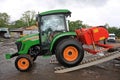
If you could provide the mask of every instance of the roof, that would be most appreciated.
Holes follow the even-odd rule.
[[[8,31],[8,28],[0,28],[0,31]]]
[[[33,26],[25,27],[18,28],[10,29],[11,32],[20,32],[26,30],[38,30],[38,27],[34,25]]]
[[[23,26],[22,28],[18,28],[10,29],[10,32],[20,32],[24,30]]]
[[[38,30],[38,27],[34,25],[32,26],[30,26],[24,29],[28,30]]]
[[[44,16],[45,15],[56,14],[61,13],[66,14],[68,14],[72,13],[68,10],[66,9],[60,9],[56,10],[51,10],[44,12],[40,13],[40,15]]]

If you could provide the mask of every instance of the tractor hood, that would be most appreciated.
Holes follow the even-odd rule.
[[[30,34],[23,37],[17,40],[17,42],[21,41],[25,41],[32,40],[33,41],[34,40],[38,40],[39,38],[39,34],[38,33],[36,34]]]

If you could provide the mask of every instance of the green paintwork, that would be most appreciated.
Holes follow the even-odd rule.
[[[76,36],[76,33],[74,32],[62,32],[64,33],[57,34],[53,39],[50,46],[50,51],[52,51],[54,44],[59,38],[66,36]]]
[[[37,34],[30,34],[32,35],[28,35],[21,38],[17,40],[17,42],[20,41],[22,42],[22,45],[20,51],[19,50],[18,54],[27,54],[30,47],[35,46],[33,45],[38,45],[39,43],[39,35]]]
[[[52,14],[63,13],[63,14],[70,13],[71,13],[69,10],[65,9],[60,9],[58,10],[52,10],[40,13],[41,16]]]
[[[22,42],[22,44],[21,48],[19,52],[16,53],[20,54],[27,54],[29,49],[31,49],[29,48],[35,45],[39,45],[39,34],[29,34],[31,35],[27,35],[17,40],[16,42]],[[11,55],[13,55],[11,53],[7,53],[6,55],[5,53],[5,58],[7,59],[11,59]]]
[[[39,43],[39,38],[35,39],[32,38],[36,37],[40,37],[39,36],[38,34],[31,34],[33,35],[29,35],[19,39],[16,41],[21,41],[22,42],[22,46],[19,52],[17,53],[20,54],[27,54],[30,47],[36,45],[40,44]],[[52,51],[54,43],[60,38],[66,36],[75,36],[76,35],[75,32],[62,32],[64,33],[57,34],[53,39],[50,46],[50,51]]]
[[[38,32],[37,34],[30,34],[22,37],[15,41],[19,42],[17,41],[22,41],[26,39],[34,36],[38,36]]]
[[[5,58],[8,59],[12,58],[11,57],[11,55],[12,54],[9,53],[5,54]]]

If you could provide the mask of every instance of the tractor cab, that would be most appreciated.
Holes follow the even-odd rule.
[[[66,20],[69,15],[70,17],[71,12],[68,10],[52,10],[44,12],[43,12],[39,14],[38,14],[37,18],[40,35],[39,33],[40,38],[39,36],[40,40],[40,44],[43,51],[44,50],[48,51],[49,47],[50,49],[50,44],[54,37],[58,34],[62,32],[62,33],[65,32],[69,31],[67,20]]]

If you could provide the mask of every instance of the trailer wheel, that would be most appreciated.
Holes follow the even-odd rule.
[[[28,55],[20,55],[16,58],[15,62],[15,66],[19,71],[24,72],[29,71],[31,69],[33,62],[32,58]]]
[[[61,63],[63,66],[68,67],[72,67],[78,65],[82,60],[84,56],[84,51],[82,47],[82,44],[76,40],[74,39],[64,39],[66,40],[62,40],[58,45],[56,51],[56,57],[60,64]]]

